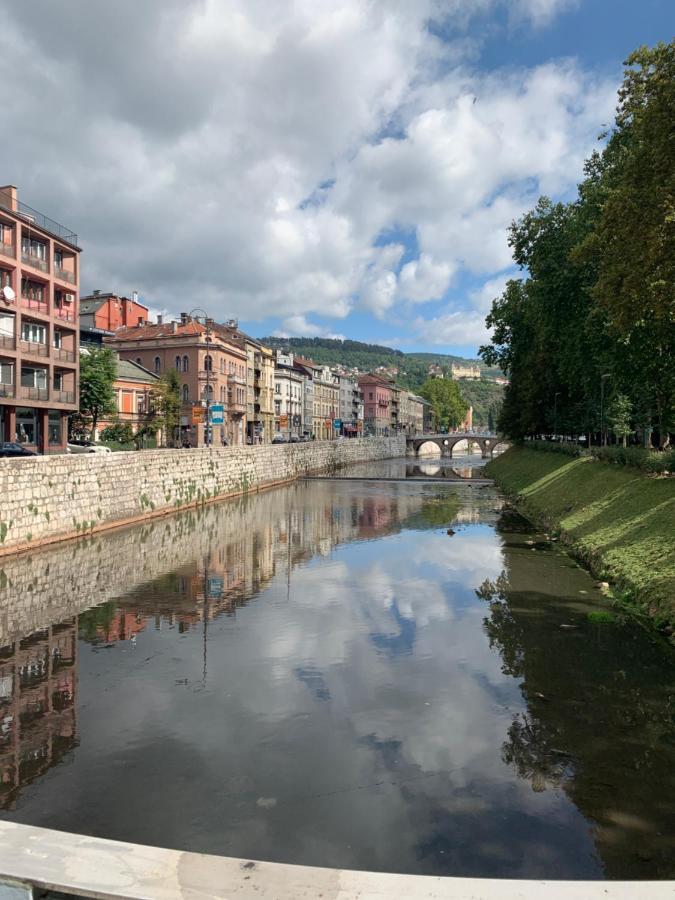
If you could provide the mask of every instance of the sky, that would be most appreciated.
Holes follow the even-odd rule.
[[[472,355],[488,337],[483,318],[514,273],[507,242],[508,223],[532,207],[541,194],[569,200],[604,126],[612,121],[624,59],[637,45],[670,39],[674,17],[670,0],[340,0],[118,0],[114,4],[84,0],[0,0],[0,78],[3,88],[0,182],[17,185],[20,199],[79,233],[82,293],[97,289],[129,296],[134,289],[153,311],[173,315],[199,307],[219,320],[234,318],[252,335],[347,337],[412,350]]]

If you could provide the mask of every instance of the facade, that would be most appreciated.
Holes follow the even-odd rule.
[[[357,380],[345,375],[339,375],[339,417],[342,423],[342,433],[347,436],[361,436],[363,429],[363,398]]]
[[[328,366],[314,366],[314,410],[315,436],[317,440],[328,440],[335,439],[339,433],[334,426],[334,422],[339,416],[339,381],[338,376],[334,375]]]
[[[277,353],[274,377],[274,401],[275,433],[284,435],[288,438],[292,435],[300,436],[303,431],[303,413],[304,401],[303,376],[294,366],[293,354],[285,354],[279,351]]]
[[[480,380],[481,376],[481,371],[479,367],[475,365],[470,365],[452,364],[451,371],[452,379],[456,380],[461,379]]]
[[[79,377],[78,298],[80,271],[77,235],[20,202],[14,186],[0,187],[0,441],[17,441],[41,453],[64,452],[67,438],[67,417],[79,407]]]
[[[123,424],[129,424],[135,433],[144,422],[151,406],[151,394],[159,380],[159,376],[154,374],[131,360],[117,358],[117,372],[113,387],[115,392],[117,412],[116,419]],[[100,421],[97,425],[97,434],[93,437],[97,439],[103,429],[110,424],[110,421]]]
[[[304,359],[301,363],[300,358],[294,357],[294,368],[302,375],[303,392],[302,433],[307,437],[314,437],[314,369],[306,364]]]
[[[423,408],[423,433],[432,433],[433,429],[433,416],[430,401],[422,400]]]
[[[376,375],[361,375],[358,380],[359,388],[363,394],[364,410],[364,433],[378,436],[390,434],[391,425],[390,411],[391,401],[391,384]]]
[[[401,391],[400,404],[400,420],[401,430],[407,434],[412,436],[423,433],[424,429],[424,405],[425,401],[420,397],[408,391]]]
[[[149,309],[139,302],[135,291],[131,299],[111,293],[102,293],[96,290],[90,295],[81,297],[79,308],[80,314],[79,319],[80,341],[81,345],[91,344],[100,346],[103,342],[103,338],[111,335],[118,329],[124,327],[134,327],[148,321]]]
[[[245,442],[246,426],[246,352],[229,341],[209,322],[203,324],[182,313],[181,320],[165,323],[158,317],[157,323],[148,323],[117,330],[113,336],[104,338],[104,344],[113,348],[121,358],[131,360],[157,376],[161,376],[171,368],[179,373],[181,385],[181,400],[180,443],[191,446],[241,445]],[[223,424],[213,424],[209,441],[207,437],[207,413],[215,405],[223,406]]]

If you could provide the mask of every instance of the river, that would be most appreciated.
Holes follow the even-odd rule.
[[[517,878],[675,878],[675,656],[636,622],[611,612],[591,578],[544,535],[535,533],[479,475],[476,458],[425,461],[429,483],[404,460],[355,467],[334,480],[312,480],[0,562],[0,817],[15,821],[139,843],[291,863],[413,873]],[[441,483],[451,466],[464,481]]]

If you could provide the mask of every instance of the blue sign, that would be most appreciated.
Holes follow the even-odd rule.
[[[340,429],[342,426],[342,420],[337,418],[333,420],[333,425],[334,429]]]
[[[210,406],[210,416],[212,424],[217,425],[224,424],[224,406],[220,404]]]

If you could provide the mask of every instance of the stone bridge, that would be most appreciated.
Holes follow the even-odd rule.
[[[451,457],[453,448],[461,442],[466,441],[469,452],[474,444],[479,446],[483,458],[489,458],[496,446],[507,443],[507,439],[500,435],[466,432],[455,432],[457,433],[434,434],[426,434],[406,438],[406,447],[408,455],[418,456],[421,447],[428,443],[434,443],[440,448],[441,456]]]

